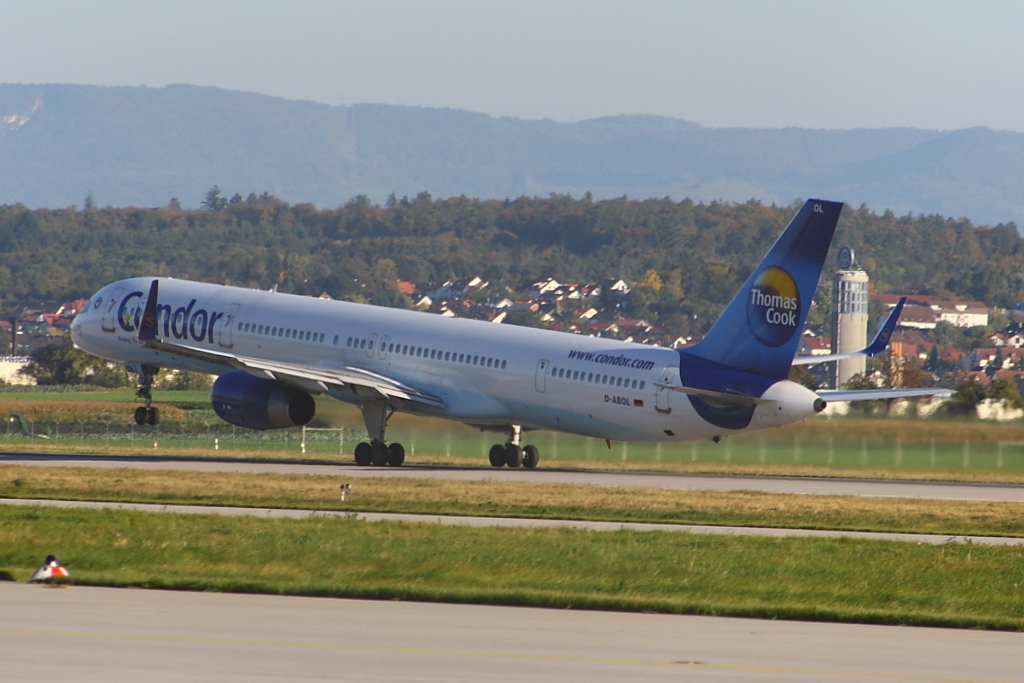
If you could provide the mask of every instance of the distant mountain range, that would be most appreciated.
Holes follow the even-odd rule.
[[[684,120],[650,116],[615,116],[573,123],[499,118],[458,110],[365,104],[342,107],[190,85],[159,88],[0,84],[0,204],[22,203],[31,207],[81,206],[88,192],[100,206],[162,206],[175,197],[186,207],[198,207],[208,189],[217,184],[225,195],[269,192],[289,202],[335,208],[360,193],[382,203],[389,194],[498,198],[566,193],[573,195],[692,198],[696,200],[761,201],[788,204],[796,199],[819,196],[901,215],[911,212],[970,218],[975,224],[1024,223],[1024,134],[975,128],[948,132],[905,128],[841,130],[708,128]]]

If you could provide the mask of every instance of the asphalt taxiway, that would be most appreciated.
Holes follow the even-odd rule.
[[[55,588],[5,582],[0,583],[0,672],[5,683],[56,680],[90,683],[237,682],[296,683],[309,681],[522,682],[593,683],[631,681],[739,681],[789,682],[853,681],[1018,682],[1024,680],[1024,634],[1016,633],[670,615],[590,612],[544,609],[80,587]]]

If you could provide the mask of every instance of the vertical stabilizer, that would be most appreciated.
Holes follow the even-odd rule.
[[[842,203],[812,199],[806,202],[746,282],[704,339],[695,346],[680,350],[680,354],[699,357],[734,369],[779,379],[787,378],[842,207]]]

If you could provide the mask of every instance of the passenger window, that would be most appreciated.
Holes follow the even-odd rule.
[[[463,361],[464,363],[464,354],[462,354],[460,353],[458,357],[458,362],[462,363]]]
[[[501,368],[504,369],[505,369],[507,362],[508,361],[503,360],[501,364]]]
[[[622,385],[622,378],[620,377],[621,378],[617,378],[616,385],[617,387],[621,387]]]
[[[368,345],[368,350],[373,350],[374,345],[374,341],[371,340]]]
[[[403,344],[401,353],[404,355],[408,355],[408,346]]]
[[[422,357],[423,353],[422,355],[423,348],[421,347],[417,347],[416,352],[416,356],[418,357]]]
[[[319,338],[319,342],[323,342],[325,337],[325,333],[320,333]]]
[[[333,340],[333,344],[336,345],[338,344],[339,336],[335,335]],[[309,338],[309,334],[307,331],[306,336],[306,340],[310,339]]]
[[[493,359],[489,358],[487,360],[487,367],[492,367],[492,365]]]
[[[444,359],[445,361],[449,361],[450,359],[450,352],[446,351],[444,354]]]
[[[635,379],[633,379],[631,385],[632,390],[637,388],[637,380]]]
[[[361,349],[365,349],[366,347],[366,340],[361,338],[359,348]]]
[[[573,375],[572,379],[574,380],[578,379],[578,371],[573,371]]]
[[[432,349],[430,351],[430,359],[435,359],[435,357],[436,351]]]
[[[643,390],[645,385],[645,383],[644,381],[640,381],[639,389]]]

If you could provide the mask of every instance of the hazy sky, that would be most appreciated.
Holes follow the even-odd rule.
[[[0,82],[162,86],[169,83],[192,83],[341,105],[368,102],[460,108],[494,115],[571,121],[617,114],[655,114],[684,118],[708,126],[845,128],[899,126],[952,129],[981,125],[1024,132],[1024,2],[1002,1],[740,1],[560,2],[556,0],[399,2],[323,0],[174,1],[99,0],[71,2],[0,0]]]

